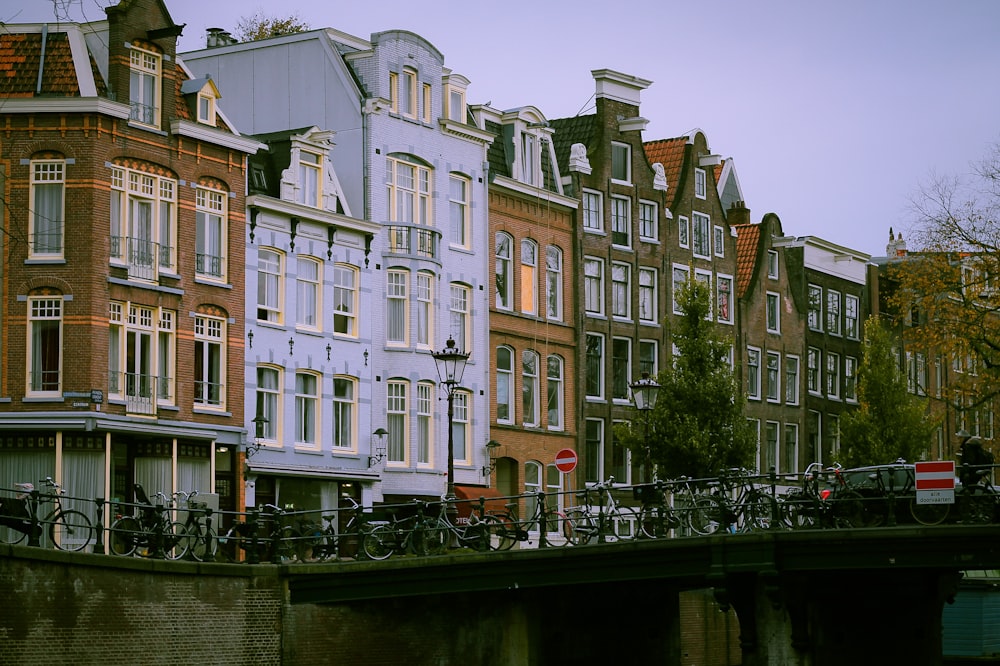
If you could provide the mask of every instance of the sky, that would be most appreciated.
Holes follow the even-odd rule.
[[[785,235],[811,235],[874,256],[884,256],[890,227],[905,234],[912,225],[911,201],[934,176],[965,176],[1000,138],[1000,0],[754,0],[683,1],[633,0],[620,5],[592,0],[537,0],[521,3],[438,0],[428,3],[394,0],[288,0],[256,3],[250,0],[164,0],[174,22],[186,25],[178,51],[202,49],[209,26],[236,32],[239,19],[259,13],[271,17],[297,16],[311,28],[331,27],[365,39],[382,30],[404,29],[422,36],[443,53],[446,66],[470,79],[467,101],[504,110],[532,104],[551,120],[594,111],[592,70],[607,68],[653,81],[641,96],[640,114],[648,120],[644,141],[681,136],[696,128],[704,131],[713,152],[732,159],[753,222],[772,212],[780,216]],[[100,20],[110,0],[0,0],[0,21],[14,23],[57,20]]]

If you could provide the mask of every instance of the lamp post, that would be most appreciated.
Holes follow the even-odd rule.
[[[632,400],[635,406],[643,415],[644,433],[643,441],[645,453],[646,476],[652,476],[652,467],[648,437],[649,415],[654,408],[656,403],[660,386],[655,380],[651,379],[648,372],[643,372],[641,378],[630,385]],[[646,481],[653,480],[647,477]]]
[[[462,379],[469,354],[458,349],[453,338],[449,336],[444,349],[431,353],[435,361],[440,382],[447,394],[448,443],[447,474],[447,486],[446,497],[450,500],[455,499],[454,466],[454,433],[453,429],[454,409],[454,396]],[[449,502],[448,508],[449,518],[454,520],[453,513],[457,515],[457,509],[453,502]]]

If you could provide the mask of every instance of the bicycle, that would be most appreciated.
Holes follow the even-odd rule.
[[[566,515],[557,509],[548,508],[545,503],[545,493],[539,492],[528,494],[530,510],[530,516],[524,521],[520,520],[518,512],[519,502],[506,503],[503,510],[490,511],[488,515],[496,519],[491,537],[491,547],[495,550],[510,550],[516,542],[529,542],[533,532],[537,532],[539,548],[555,545],[564,545],[568,542],[560,535],[561,543],[552,543],[553,535],[559,535],[566,520]],[[539,527],[545,525],[544,530]]]
[[[251,563],[268,562],[282,564],[299,560],[302,547],[299,543],[300,533],[290,525],[284,524],[283,517],[286,513],[284,509],[272,504],[264,504],[256,517],[246,522],[238,522],[231,526],[224,536],[219,537],[218,555],[227,562],[239,562],[241,551],[246,553],[247,561]]]
[[[467,524],[461,525],[452,524],[449,514],[449,503],[455,503],[454,499],[443,496],[439,505],[440,509],[437,516],[432,518],[426,541],[428,554],[441,554],[453,543],[460,548],[471,548],[478,551],[495,550],[499,549],[500,541],[496,536],[504,529],[499,519],[488,513],[482,514],[474,508],[470,513]]]
[[[180,547],[181,538],[184,531],[184,524],[171,519],[172,498],[168,498],[161,490],[153,496],[161,501],[156,504],[150,501],[141,484],[135,482],[133,486],[136,502],[132,507],[139,510],[131,515],[117,514],[110,528],[110,549],[113,554],[121,556],[162,557],[169,559],[177,559],[184,554],[184,549]]]
[[[15,545],[30,535],[29,545],[46,533],[44,526],[48,526],[47,534],[50,543],[60,550],[81,551],[96,540],[96,534],[89,518],[81,512],[73,509],[63,509],[61,497],[67,492],[49,476],[39,481],[52,491],[45,493],[36,492],[33,483],[16,483],[15,488],[19,491],[13,498],[0,498],[0,543]],[[54,504],[53,509],[43,518],[38,517],[39,505],[50,502]]]
[[[612,491],[614,480],[613,476],[606,481],[596,483],[577,494],[584,500],[582,505],[565,509],[564,536],[571,545],[585,545],[596,537],[599,542],[614,542],[634,539],[637,534],[638,515],[633,508],[620,505],[615,499]],[[597,513],[593,511],[591,497],[593,492],[597,493]]]
[[[178,558],[182,558],[188,555],[195,560],[200,562],[215,560],[218,545],[216,532],[211,526],[211,518],[212,510],[208,507],[207,503],[194,501],[194,497],[199,493],[196,489],[190,493],[179,491],[174,493],[174,497],[182,496],[182,503],[187,506],[187,515],[180,533],[180,538],[177,547],[180,551]],[[201,519],[204,515],[207,524],[202,524]]]
[[[734,468],[720,473],[718,481],[710,484],[710,491],[696,496],[690,515],[690,524],[693,531],[700,535],[710,535],[723,528],[732,533],[771,528],[774,518],[778,515],[776,502],[772,495],[760,489],[752,482],[749,470],[742,468]]]
[[[671,533],[683,524],[677,512],[667,501],[667,492],[671,490],[672,484],[657,479],[649,484],[636,485],[633,489],[634,498],[642,503],[638,515],[639,535],[648,538],[658,538],[669,537]],[[687,479],[682,479],[679,483],[686,485]]]
[[[344,539],[354,538],[359,539],[369,527],[362,513],[362,506],[352,497],[346,494],[342,496],[351,506],[346,509],[352,512],[351,516],[343,530],[339,530],[337,526],[339,514],[321,515],[321,520],[327,523],[321,531],[312,546],[311,560],[319,562],[323,562],[332,559],[339,559]],[[358,550],[362,551],[359,545]]]
[[[436,517],[427,517],[424,512],[426,504],[421,501],[415,501],[416,513],[400,518],[395,512],[389,513],[389,520],[368,521],[371,528],[362,537],[362,550],[368,558],[374,560],[384,560],[396,553],[407,552],[418,555],[429,555],[436,552],[442,552],[448,546],[444,538],[446,533],[439,528]]]

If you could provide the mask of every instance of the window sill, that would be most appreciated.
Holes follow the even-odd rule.
[[[193,413],[199,414],[221,416],[226,417],[230,417],[234,416],[224,408],[215,408],[194,406],[192,409]]]

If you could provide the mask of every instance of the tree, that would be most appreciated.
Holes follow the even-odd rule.
[[[744,396],[728,359],[731,342],[720,335],[711,317],[710,290],[703,283],[693,280],[679,290],[677,301],[682,314],[672,339],[678,353],[672,366],[660,372],[656,380],[661,386],[655,407],[648,416],[648,434],[644,423],[623,424],[616,429],[615,436],[641,460],[645,460],[647,441],[649,445],[649,458],[658,469],[660,478],[674,478],[685,475],[700,478],[716,476],[721,469],[751,466],[756,446],[754,433],[744,415]]]
[[[262,11],[258,12],[248,17],[243,17],[237,25],[235,35],[238,40],[242,42],[254,41],[267,38],[302,32],[309,30],[310,26],[296,15],[281,17],[265,15]]]
[[[935,423],[925,414],[925,402],[909,393],[906,376],[901,372],[893,347],[894,339],[890,331],[876,315],[865,321],[863,354],[858,369],[858,409],[842,415],[840,421],[841,447],[841,462],[847,466],[858,466],[889,463],[901,458],[908,461],[916,461],[927,448]]]
[[[950,400],[972,410],[1000,396],[1000,286],[1000,177],[1000,143],[995,143],[981,161],[973,165],[971,174],[964,177],[937,177],[921,187],[912,204],[915,220],[909,239],[919,250],[891,260],[886,272],[887,283],[895,287],[886,303],[888,310],[897,317],[898,323],[909,327],[904,331],[908,346],[959,361],[958,371],[949,377]]]

